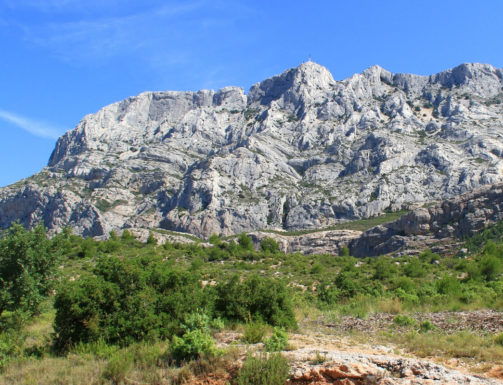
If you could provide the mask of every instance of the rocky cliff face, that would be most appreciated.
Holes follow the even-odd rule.
[[[357,257],[372,256],[393,253],[415,253],[419,250],[433,246],[434,251],[442,252],[443,244],[452,244],[453,240],[458,240],[465,236],[470,236],[481,230],[487,226],[503,220],[503,184],[499,183],[494,185],[486,186],[434,205],[413,210],[396,221],[375,227],[352,239],[348,244],[351,254]]]
[[[41,221],[52,230],[70,225],[80,234],[92,236],[106,234],[112,229],[131,227],[156,227],[187,232],[207,238],[211,233],[228,234],[265,228],[319,228],[346,220],[367,217],[414,202],[425,202],[452,197],[481,186],[503,180],[503,71],[487,65],[467,64],[430,76],[395,74],[376,66],[342,81],[335,81],[327,69],[311,61],[252,86],[247,95],[241,88],[228,87],[218,91],[180,92],[146,92],[111,105],[83,119],[78,126],[59,139],[47,167],[34,176],[0,190],[0,227],[7,227],[15,219],[29,226]]]

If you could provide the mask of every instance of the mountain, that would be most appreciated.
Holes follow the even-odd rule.
[[[503,70],[484,64],[465,64],[431,76],[394,74],[376,65],[343,81],[335,81],[326,68],[313,62],[306,63],[252,86],[247,95],[241,88],[227,87],[218,91],[178,92],[145,92],[105,107],[96,113],[86,116],[77,126],[59,139],[46,167],[39,173],[0,190],[0,227],[4,228],[17,220],[29,227],[41,222],[54,231],[68,225],[84,236],[104,235],[113,229],[155,227],[186,232],[202,237],[215,233],[226,235],[266,228],[300,229],[324,227],[348,220],[370,217],[405,207],[454,197],[482,186],[503,181]]]

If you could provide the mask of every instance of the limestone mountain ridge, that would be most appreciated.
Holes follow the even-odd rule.
[[[227,87],[217,91],[179,92],[145,92],[105,107],[96,113],[86,116],[77,126],[60,137],[46,167],[39,173],[0,190],[0,226],[4,228],[17,220],[29,227],[41,222],[54,232],[67,225],[83,236],[98,236],[122,228],[161,228],[191,233],[205,238],[214,233],[225,235],[261,229],[302,229],[326,227],[344,221],[369,217],[415,204],[448,199],[483,186],[503,181],[503,71],[486,64],[466,64],[429,76],[394,74],[376,65],[343,81],[336,81],[325,67],[313,62],[306,62],[254,85],[247,94],[241,88]]]

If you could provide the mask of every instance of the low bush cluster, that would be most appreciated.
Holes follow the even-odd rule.
[[[58,291],[55,301],[56,316],[54,328],[56,333],[56,348],[64,350],[77,343],[103,340],[113,344],[128,345],[135,341],[163,339],[179,336],[172,343],[177,347],[173,352],[177,358],[196,355],[199,351],[208,351],[211,347],[207,336],[209,325],[221,327],[223,322],[217,315],[225,319],[243,321],[249,318],[284,327],[295,327],[296,323],[288,290],[284,284],[271,278],[253,276],[241,282],[236,275],[216,286],[203,288],[197,275],[190,271],[171,267],[157,257],[147,257],[126,259],[113,256],[99,258],[92,274],[75,281],[65,283]],[[194,352],[190,352],[191,346],[198,346]]]
[[[267,356],[259,356],[257,357],[249,355],[240,370],[236,381],[238,385],[284,385],[288,377],[289,369],[288,361],[281,354],[278,353]]]
[[[253,275],[245,280],[241,281],[239,275],[234,275],[229,279],[217,285],[216,290],[215,311],[223,317],[230,320],[245,322],[250,319],[267,323],[274,326],[281,326],[289,328],[296,328],[297,325],[294,313],[290,294],[284,282],[272,279],[265,279],[257,275]]]

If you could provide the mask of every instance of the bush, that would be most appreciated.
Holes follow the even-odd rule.
[[[275,326],[272,336],[264,341],[264,344],[266,351],[271,352],[281,351],[286,349],[288,345],[288,335],[285,330]]]
[[[91,258],[95,256],[97,252],[97,245],[96,241],[92,238],[86,238],[80,242],[80,250],[77,255],[81,258]]]
[[[197,276],[187,271],[174,270],[153,258],[122,260],[117,257],[108,256],[99,260],[94,270],[95,276],[85,277],[73,282],[66,282],[58,291],[55,301],[56,314],[54,327],[56,334],[56,347],[62,351],[79,342],[90,342],[102,339],[109,343],[127,345],[135,341],[154,340],[159,337],[169,338],[174,334],[183,334],[182,323],[187,315],[207,306],[211,298],[202,289]]]
[[[267,325],[261,322],[251,322],[246,324],[244,333],[242,338],[243,342],[253,344],[262,342],[264,337],[267,332]]]
[[[288,378],[289,370],[288,361],[280,353],[267,356],[255,357],[249,355],[240,370],[237,377],[237,385],[284,385]]]
[[[270,278],[265,278],[254,275],[240,282],[240,276],[235,275],[229,279],[220,283],[216,288],[216,294],[215,309],[223,318],[245,322],[251,320],[259,321],[260,320],[274,326],[281,326],[289,328],[293,328],[297,327],[296,321],[291,300],[291,296],[289,291],[284,283]]]
[[[111,357],[118,351],[119,347],[115,345],[110,345],[106,343],[102,338],[94,342],[86,343],[81,342],[75,345],[72,350],[72,353],[80,355],[91,355],[98,358],[106,359]]]
[[[19,224],[14,223],[4,239],[0,239],[0,315],[6,310],[27,312],[32,314],[37,312],[39,304],[51,291],[57,271],[57,263],[59,259],[58,250],[54,250],[51,241],[47,238],[44,226],[38,226],[29,232]]]
[[[11,330],[0,333],[0,373],[10,360],[16,357],[19,357],[22,353],[22,346],[25,337],[18,331]]]
[[[436,282],[436,289],[439,294],[449,295],[456,294],[460,292],[460,284],[457,278],[452,276],[446,275],[444,275],[441,279]]]
[[[247,251],[254,251],[253,243],[251,238],[246,235],[244,232],[240,234],[238,238],[238,244],[242,250]]]
[[[220,243],[220,239],[218,235],[214,233],[209,237],[209,243],[213,244],[214,245],[219,245]]]
[[[132,356],[128,353],[121,351],[115,354],[110,358],[105,367],[102,373],[102,378],[112,381],[113,384],[121,384],[124,380],[127,375],[131,370],[133,361]]]
[[[424,320],[420,325],[420,332],[422,332],[422,333],[434,330],[436,328],[433,323],[429,320]]]
[[[190,313],[186,317],[182,327],[186,331],[200,330],[205,333],[209,333],[210,327],[210,318],[208,314],[198,309],[198,311]]]
[[[269,237],[265,237],[261,242],[260,247],[262,252],[277,253],[280,251],[278,242],[273,239],[274,238]]]
[[[359,287],[357,282],[353,274],[349,272],[345,271],[341,271],[337,276],[335,280],[335,284],[339,290],[339,298],[351,298],[358,294],[361,288]]]
[[[170,352],[174,360],[178,363],[198,358],[202,356],[214,356],[217,352],[213,338],[209,334],[202,331],[202,330],[197,329],[186,332],[181,338],[174,335],[170,348]]]
[[[486,281],[494,281],[499,274],[501,270],[501,261],[496,257],[492,255],[485,255],[478,263],[479,269],[482,276]]]
[[[348,257],[350,256],[350,252],[348,247],[347,246],[343,246],[340,250],[339,252],[339,256],[344,257]]]
[[[405,273],[407,277],[416,278],[420,278],[426,276],[427,272],[420,260],[417,258],[412,258],[414,259],[409,260],[408,264],[404,266],[404,273]]]
[[[151,231],[150,233],[149,231],[149,235],[147,239],[146,244],[149,245],[153,246],[157,245],[157,240]]]
[[[406,315],[396,315],[394,318],[393,322],[397,325],[402,326],[411,326],[416,324],[416,320]]]
[[[124,229],[121,236],[121,240],[123,243],[130,244],[136,240],[134,235],[127,229]],[[93,238],[88,238],[91,239]]]
[[[319,301],[328,305],[332,305],[337,303],[340,295],[340,291],[337,287],[326,282],[321,282],[317,287],[316,292],[317,290],[317,297]]]
[[[316,263],[312,265],[310,272],[310,274],[319,274],[323,272],[323,268],[321,264],[320,263]]]

